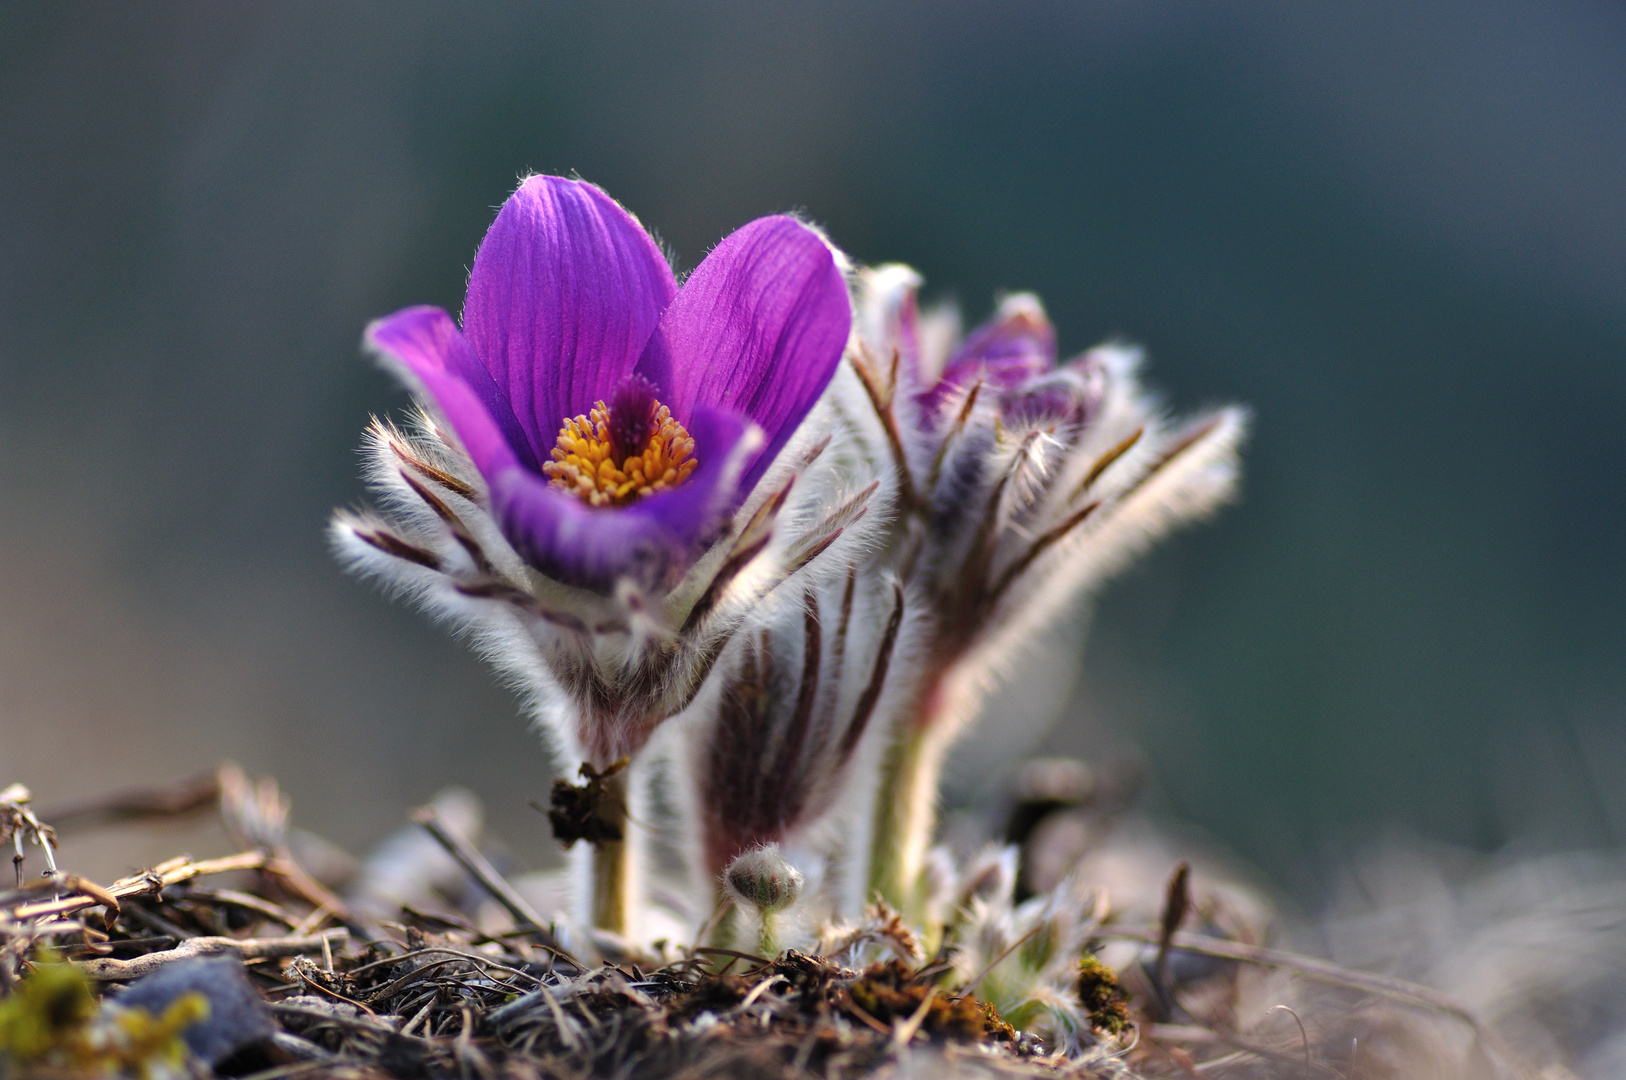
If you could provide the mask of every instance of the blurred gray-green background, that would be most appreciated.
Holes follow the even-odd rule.
[[[718,238],[757,214],[800,207],[861,261],[907,260],[976,320],[1002,288],[1038,291],[1071,351],[1120,333],[1150,348],[1152,380],[1178,408],[1241,399],[1258,412],[1242,503],[1148,558],[1102,597],[1082,663],[1065,632],[1040,670],[1065,692],[1055,748],[1145,760],[1158,811],[1208,830],[1289,886],[1385,829],[1490,849],[1615,844],[1626,824],[1626,7],[1611,3],[1457,0],[1360,4],[1019,3],[234,4],[9,4],[0,9],[0,781],[25,780],[46,804],[107,785],[174,778],[228,755],[284,781],[301,822],[359,848],[444,783],[465,782],[487,798],[495,827],[527,862],[549,857],[543,821],[524,803],[546,791],[549,764],[507,697],[459,644],[336,570],[321,535],[329,509],[361,497],[355,449],[367,416],[405,400],[357,351],[364,323],[409,302],[459,306],[466,268],[494,209],[524,171],[580,172],[627,204],[692,266]],[[953,798],[987,797],[990,768],[959,768]]]

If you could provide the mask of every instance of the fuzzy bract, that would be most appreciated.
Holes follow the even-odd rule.
[[[810,839],[838,861],[863,857],[867,814],[879,748],[889,738],[897,704],[885,695],[895,668],[908,663],[899,639],[905,616],[903,587],[894,575],[866,561],[853,561],[843,575],[787,591],[754,614],[735,637],[717,671],[715,694],[687,732],[696,877],[712,880],[740,854],[762,846]],[[855,909],[863,897],[860,877],[854,893],[836,906]]]
[[[1105,898],[1070,875],[1050,892],[1017,903],[1014,895],[1016,856],[1015,848],[988,849],[969,863],[952,890],[956,902],[946,918],[946,933],[952,944],[956,978],[964,984],[976,980],[976,993],[993,1004],[1007,1021],[1022,1029],[1039,1031],[1052,1043],[1072,1051],[1093,1043],[1089,1019],[1070,990],[1077,979],[1079,958],[1107,912]]]

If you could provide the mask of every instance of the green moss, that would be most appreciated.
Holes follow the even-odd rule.
[[[849,988],[850,998],[866,1015],[885,1024],[906,1020],[916,1012],[931,991],[930,987],[917,979],[907,965],[896,959],[870,967]],[[951,999],[935,994],[922,1017],[921,1030],[929,1035],[969,1042],[1011,1042],[1016,1033],[993,1005],[969,995]]]
[[[46,949],[37,954],[32,972],[18,983],[12,993],[0,999],[0,1054],[16,1065],[26,1065],[44,1060],[53,1051],[68,1046],[81,1035],[98,1009],[87,978],[73,965],[62,962],[54,951]]]
[[[1129,1023],[1128,995],[1112,970],[1092,955],[1086,953],[1079,961],[1078,997],[1092,1024],[1096,1029],[1115,1035],[1121,1033]]]
[[[89,981],[74,964],[63,962],[53,950],[42,949],[35,957],[30,974],[19,981],[10,994],[0,999],[0,1064],[24,1074],[43,1068],[63,1069],[84,1076],[132,1076],[152,1080],[185,1075],[190,1052],[182,1036],[186,1029],[209,1014],[208,999],[195,991],[179,996],[158,1017],[142,1008],[99,1007]]]

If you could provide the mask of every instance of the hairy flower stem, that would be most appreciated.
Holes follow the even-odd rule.
[[[869,892],[878,894],[914,924],[925,926],[927,898],[923,877],[926,855],[935,831],[941,775],[948,751],[978,702],[978,695],[961,687],[952,667],[928,678],[905,730],[890,748],[882,766],[871,851]]]
[[[770,959],[776,958],[780,950],[777,929],[778,913],[762,910],[759,915],[758,954],[763,957]]]
[[[746,949],[752,945],[745,922],[746,911],[730,898],[705,937],[705,942],[709,947],[727,949]],[[780,949],[778,929],[779,917],[777,912],[758,910],[757,938],[755,944],[759,955],[771,959],[777,956]],[[718,957],[713,959],[713,970],[720,970],[728,961],[729,957]]]
[[[925,913],[921,874],[936,818],[937,787],[945,749],[941,740],[933,738],[930,730],[915,725],[889,749],[877,790],[884,795],[877,802],[870,868],[870,893],[877,893],[909,920],[918,922]]]
[[[605,800],[600,814],[620,827],[622,839],[601,841],[593,845],[590,853],[591,873],[590,913],[593,926],[622,935],[629,935],[633,898],[633,843],[629,833],[631,826],[627,812],[628,787],[627,770],[604,779]]]
[[[744,944],[740,939],[741,913],[737,905],[730,899],[725,899],[721,911],[705,937],[705,944],[710,947],[728,949],[736,948]]]

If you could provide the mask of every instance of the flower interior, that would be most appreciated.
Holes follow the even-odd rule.
[[[623,379],[612,394],[610,404],[598,400],[588,415],[564,419],[550,461],[542,464],[551,486],[572,493],[593,507],[618,506],[683,484],[698,466],[694,441],[685,427],[656,399],[653,385],[636,375]]]

